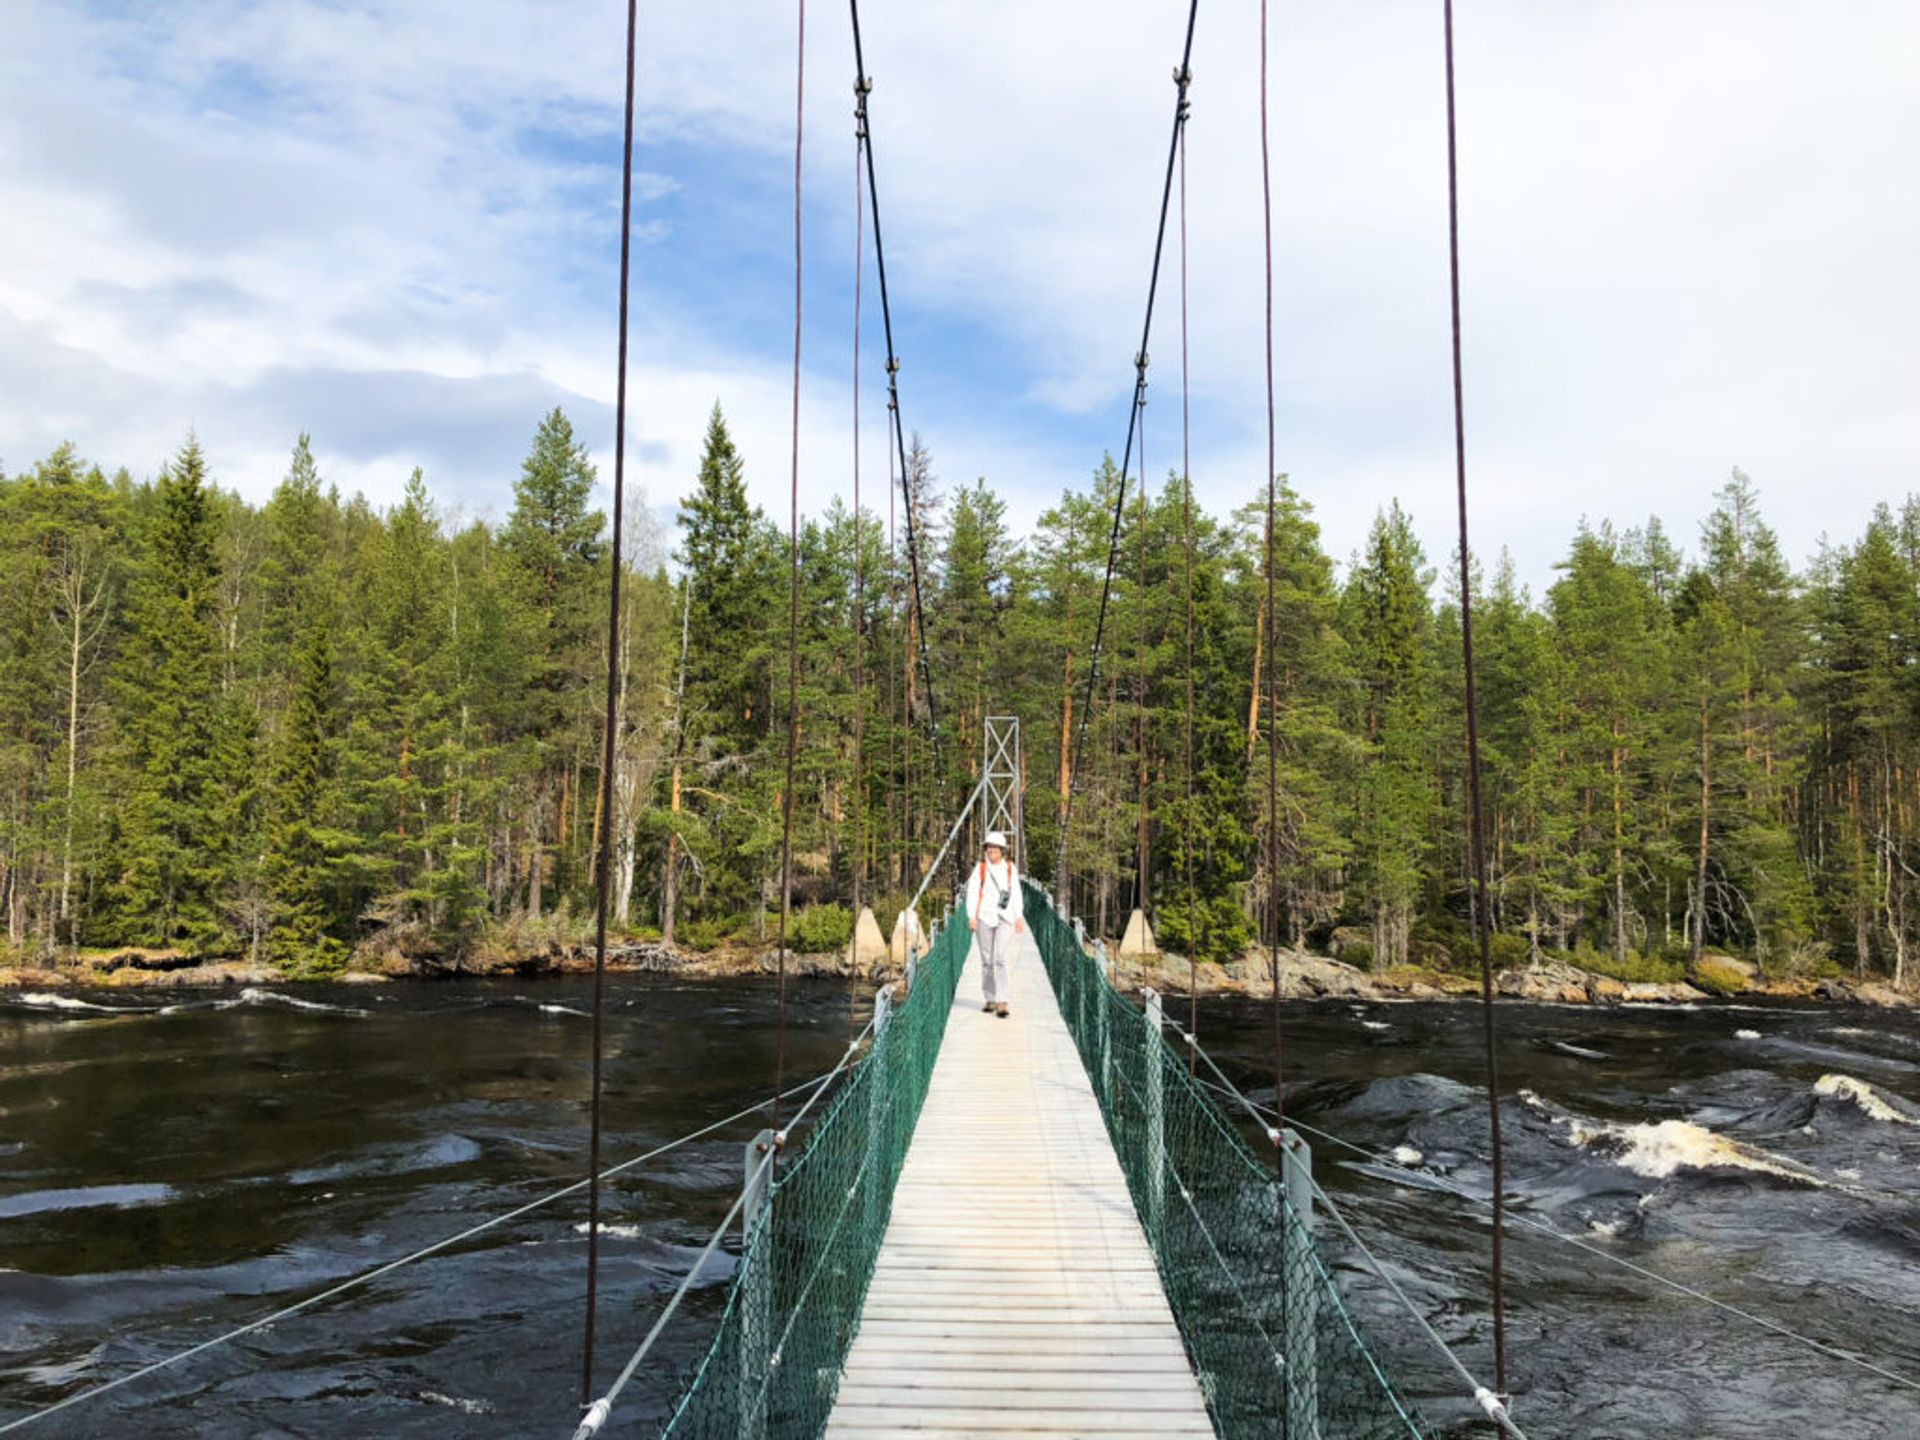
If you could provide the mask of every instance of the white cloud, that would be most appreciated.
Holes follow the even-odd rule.
[[[309,425],[332,478],[386,499],[415,462],[454,506],[497,509],[540,407],[565,402],[605,456],[613,349],[604,275],[615,201],[606,164],[617,153],[618,7],[413,0],[357,6],[203,0],[106,20],[45,1],[26,4],[0,68],[0,323],[6,328],[0,456],[18,465],[70,435],[91,455],[149,470],[196,423],[230,482],[260,494],[280,475],[293,431]],[[1791,548],[1855,530],[1873,501],[1905,492],[1920,448],[1913,335],[1919,327],[1920,13],[1896,0],[1862,0],[1840,12],[1794,0],[1552,6],[1502,0],[1459,16],[1468,428],[1479,549],[1510,546],[1538,586],[1582,514],[1634,522],[1657,510],[1685,540],[1733,463],[1751,471]],[[1122,438],[1184,7],[1128,3],[1089,9],[982,0],[864,16],[906,411],[954,482],[987,473],[1026,523]],[[1438,560],[1452,529],[1441,70],[1437,7],[1397,0],[1372,7],[1274,7],[1272,106],[1280,454],[1342,558],[1390,494],[1405,500]],[[788,220],[779,176],[791,153],[792,7],[756,0],[731,7],[642,5],[641,136],[656,157],[699,154],[708,168],[642,176],[632,404],[635,476],[659,504],[687,488],[709,404],[724,398],[761,504],[785,514],[790,326],[781,293]],[[1264,448],[1254,11],[1202,6],[1190,142],[1195,476],[1203,500],[1222,509],[1258,491]],[[809,296],[803,495],[810,508],[847,485],[846,300],[851,244],[850,43],[842,10],[809,12]],[[1177,293],[1170,249],[1155,340],[1150,468],[1174,455]],[[707,286],[770,299],[747,332],[714,330],[694,292],[666,288],[709,255]],[[739,234],[703,233],[673,205],[739,188],[719,212]],[[867,401],[867,477],[884,483],[878,389]]]

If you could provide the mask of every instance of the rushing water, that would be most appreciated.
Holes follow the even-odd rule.
[[[167,1354],[568,1183],[580,1173],[588,1054],[587,984],[569,980],[99,997],[96,1007],[0,995],[0,1423]],[[1837,1010],[1583,1010],[1511,1005],[1503,1008],[1509,1186],[1521,1214],[1912,1376],[1920,1372],[1920,1073],[1920,1026],[1912,1017]],[[578,1196],[518,1219],[366,1287],[24,1431],[27,1436],[563,1435],[577,1412],[584,1206]],[[1509,1242],[1509,1342],[1518,1416],[1534,1436],[1661,1440],[1764,1436],[1899,1440],[1920,1435],[1920,1398],[1517,1226]],[[1287,1027],[1288,1109],[1293,1116],[1484,1197],[1489,1187],[1476,1012],[1468,1006],[1293,1006]],[[687,986],[645,976],[612,982],[607,1067],[608,1159],[627,1157],[764,1098],[776,1063],[773,991],[761,983]],[[1321,1141],[1317,1172],[1400,1283],[1476,1370],[1487,1371],[1485,1207]],[[733,1199],[748,1119],[612,1184],[602,1274],[602,1385]],[[1431,1417],[1467,1435],[1453,1385],[1370,1273],[1340,1251],[1342,1281],[1375,1342]],[[704,1344],[729,1276],[713,1265],[622,1410],[621,1434],[646,1434]],[[785,1066],[795,1081],[830,1068],[858,1015],[837,985],[794,986]],[[1264,1006],[1207,1001],[1199,1023],[1207,1046],[1258,1101],[1272,1100]]]
[[[1506,1253],[1509,1375],[1517,1418],[1535,1440],[1731,1440],[1735,1437],[1901,1440],[1920,1438],[1920,1394],[1821,1355],[1541,1233],[1541,1224],[1911,1378],[1920,1379],[1920,1030],[1912,1014],[1780,1007],[1610,1010],[1509,1004],[1501,1007],[1502,1126],[1511,1206]],[[1440,1188],[1491,1196],[1482,1039],[1477,1007],[1455,1005],[1294,1006],[1282,1027],[1289,1115],[1395,1163],[1383,1165],[1316,1136],[1315,1171],[1375,1255],[1481,1379],[1492,1385],[1488,1207]],[[1473,1435],[1458,1384],[1370,1270],[1335,1245],[1344,1286],[1390,1368],[1430,1417]],[[1200,1008],[1202,1043],[1256,1103],[1272,1103],[1272,1054],[1266,1006],[1229,1001]]]

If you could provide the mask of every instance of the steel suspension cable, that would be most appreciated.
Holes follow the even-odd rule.
[[[1085,701],[1071,741],[1063,733],[1061,743],[1069,752],[1067,791],[1062,810],[1056,865],[1055,889],[1061,904],[1067,904],[1067,860],[1073,801],[1080,779],[1080,755],[1099,680],[1099,667],[1113,576],[1118,559],[1127,488],[1127,482],[1145,390],[1154,307],[1167,228],[1179,142],[1189,115],[1188,92],[1191,82],[1191,57],[1199,0],[1190,0],[1181,61],[1173,73],[1177,93],[1140,342],[1135,358],[1136,384],[1121,461],[1093,645],[1090,652]]]
[[[852,879],[853,914],[857,925],[862,906],[865,862],[865,801],[863,754],[864,722],[864,564],[860,454],[860,356],[864,226],[864,198],[861,172],[866,130],[865,108],[866,90],[856,84],[856,134],[854,188],[856,202],[854,303],[853,308],[853,531],[854,567],[853,676],[853,745],[855,846]]]
[[[1146,391],[1139,392],[1139,453],[1140,483],[1138,487],[1135,550],[1138,593],[1135,601],[1138,618],[1136,639],[1135,724],[1140,806],[1137,838],[1134,907],[1140,909],[1144,919],[1149,893],[1149,828],[1147,739],[1148,563],[1147,544],[1149,475],[1146,448]]]
[[[1193,856],[1195,817],[1194,707],[1195,701],[1193,619],[1193,587],[1194,535],[1191,474],[1188,350],[1188,255],[1186,191],[1186,135],[1183,127],[1179,144],[1179,194],[1182,490],[1185,573],[1185,712],[1184,716],[1185,810],[1183,825],[1183,859],[1187,909],[1190,1030],[1197,1035],[1197,956],[1200,934],[1196,899]]]
[[[789,644],[787,736],[782,807],[781,883],[778,937],[778,1018],[777,1022],[775,1103],[772,1115],[773,1129],[781,1128],[777,1097],[784,1080],[787,996],[787,944],[791,904],[792,854],[792,823],[799,723],[798,704],[799,647],[798,473],[802,347],[802,168],[804,152],[804,94],[805,0],[796,0],[796,123],[795,128],[793,252],[794,260],[794,333],[792,379],[789,555]],[[769,1162],[777,1149],[769,1150]]]
[[[1470,558],[1464,424],[1452,0],[1444,0],[1449,263],[1451,314],[1451,340],[1466,749],[1470,836],[1469,845],[1475,892],[1470,899],[1480,950],[1483,1023],[1492,1177],[1491,1279],[1495,1382],[1501,1395],[1507,1394],[1504,1300],[1504,1173],[1491,942],[1492,922],[1481,777],[1475,654],[1473,644]]]
[[[856,205],[852,356],[852,410],[854,595],[853,618],[853,791],[855,838],[851,879],[854,934],[857,939],[862,906],[866,845],[863,741],[865,701],[864,672],[865,625],[860,456],[860,354],[864,260],[864,216],[863,153],[865,137],[865,91],[856,83],[856,138],[854,164],[854,190]],[[851,1030],[857,1013],[861,977],[854,959],[854,945],[850,941],[848,955],[848,1025]]]
[[[894,339],[868,99],[873,85],[865,69],[858,0],[849,0],[856,65],[856,88],[859,93],[869,202],[875,241],[874,247],[887,357],[889,404],[893,448],[897,453],[912,601],[912,628],[915,633],[935,787],[943,781],[941,747],[924,612],[916,519],[915,479],[909,466],[897,384],[900,365]]]
[[[1278,715],[1274,654],[1278,647],[1275,608],[1274,546],[1277,512],[1277,449],[1273,344],[1273,261],[1271,181],[1268,116],[1268,0],[1261,0],[1259,15],[1259,115],[1262,180],[1265,295],[1264,331],[1267,447],[1267,499],[1264,547],[1266,644],[1264,686],[1266,692],[1268,741],[1265,834],[1273,1070],[1276,1110],[1284,1118],[1282,1015],[1279,968],[1278,787],[1277,779]],[[1276,1164],[1283,1164],[1283,1154],[1276,1143]]]
[[[632,166],[637,0],[628,0],[626,41],[618,323],[618,359],[612,545],[610,563],[607,667],[600,805],[601,817],[597,873],[595,961],[592,1019],[590,1123],[588,1170],[588,1257],[584,1314],[580,1402],[584,1407],[591,1398],[595,1349],[599,1223],[599,1179],[601,1154],[607,930],[615,821],[613,777],[617,754],[617,694],[621,648],[621,586],[623,559],[624,475],[632,189]]]

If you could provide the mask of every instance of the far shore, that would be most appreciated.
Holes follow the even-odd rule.
[[[354,985],[466,978],[521,978],[590,973],[595,963],[591,945],[567,944],[483,961],[430,955],[358,957],[343,970],[314,975],[237,958],[196,957],[178,951],[132,947],[85,952],[47,963],[0,964],[0,990],[41,991],[279,985],[321,981]],[[1626,982],[1556,960],[1500,971],[1495,984],[1501,998],[1534,1003],[1608,1005],[1709,1005],[1733,1002],[1786,1001],[1913,1008],[1920,997],[1873,979],[1765,976],[1749,963],[1715,955],[1716,993],[1683,981]],[[1282,951],[1279,993],[1288,1000],[1336,999],[1379,1003],[1476,999],[1482,991],[1477,977],[1456,970],[1407,965],[1382,973],[1305,951]],[[1270,998],[1272,966],[1265,952],[1255,948],[1231,964],[1199,963],[1168,953],[1117,956],[1111,963],[1114,983],[1132,992],[1150,986],[1162,994]],[[737,943],[709,951],[686,950],[652,941],[622,940],[608,944],[609,971],[666,975],[689,980],[722,980],[774,975],[780,967],[773,946]],[[788,976],[881,984],[900,980],[902,967],[884,953],[863,957],[858,964],[845,952],[787,955]]]

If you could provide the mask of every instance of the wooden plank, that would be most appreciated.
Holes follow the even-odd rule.
[[[1143,1430],[1140,1415],[1117,1407],[1109,1410],[1056,1410],[977,1407],[905,1407],[891,1403],[883,1405],[836,1405],[827,1434],[831,1436],[859,1430],[916,1434],[929,1428],[965,1435],[999,1435],[1011,1430],[1056,1436],[1165,1435],[1213,1435],[1213,1429],[1202,1408],[1198,1415],[1153,1411],[1151,1427]]]
[[[893,1213],[828,1428],[829,1438],[896,1436],[1002,1439],[1211,1435],[1212,1428],[1100,1113],[1029,937],[1016,950],[1010,1020],[980,1013],[978,955],[969,954],[927,1099],[895,1196]]]

